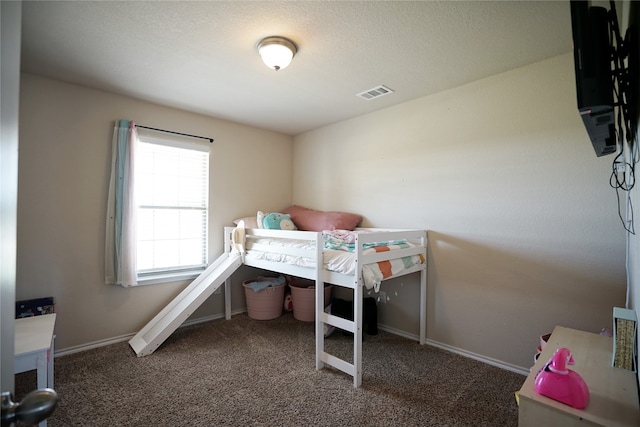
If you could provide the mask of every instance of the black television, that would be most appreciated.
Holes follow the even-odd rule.
[[[608,10],[602,7],[590,6],[588,1],[570,0],[571,16],[578,109],[597,156],[601,156],[615,153],[617,148],[615,126],[614,103],[614,86],[612,77],[610,32]]]

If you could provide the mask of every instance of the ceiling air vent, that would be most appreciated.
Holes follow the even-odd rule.
[[[381,85],[365,91],[356,95],[357,96],[364,99],[368,101],[394,92],[393,90],[385,86]]]

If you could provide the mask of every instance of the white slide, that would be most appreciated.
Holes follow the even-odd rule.
[[[226,253],[219,257],[189,285],[165,307],[143,328],[130,340],[129,344],[139,357],[151,354],[210,296],[243,264],[240,254]]]

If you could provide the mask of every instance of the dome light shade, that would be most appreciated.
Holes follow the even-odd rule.
[[[297,48],[293,42],[283,37],[274,36],[263,39],[258,45],[258,50],[264,63],[270,68],[277,71],[286,68],[290,63],[292,59],[297,52]]]

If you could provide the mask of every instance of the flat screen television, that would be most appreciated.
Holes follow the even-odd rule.
[[[587,1],[570,0],[573,42],[574,46],[574,58],[578,109],[597,156],[615,153],[617,148],[615,126],[613,87],[611,64],[611,45],[609,33],[609,22],[607,9],[596,6],[590,6]]]

